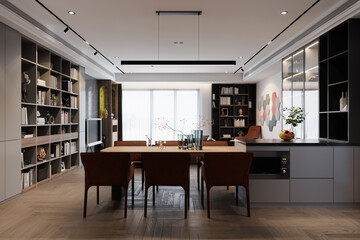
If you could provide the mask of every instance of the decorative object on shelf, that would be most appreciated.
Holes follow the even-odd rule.
[[[192,146],[196,149],[194,150],[202,150],[203,144],[203,130],[193,130],[191,131],[192,133],[194,146]]]
[[[38,147],[37,150],[37,160],[40,161],[44,161],[46,156],[46,153],[44,148],[42,147]]]
[[[290,140],[294,139],[295,135],[293,132],[287,130],[283,130],[285,131],[280,132],[279,137],[284,140],[287,141],[292,141]]]
[[[54,124],[54,116],[49,113],[49,110],[46,115],[45,122],[47,124]]]
[[[56,106],[57,106],[57,98],[56,94],[52,93],[51,96],[50,101],[51,99],[51,105]]]
[[[339,105],[340,107],[339,111],[347,111],[348,109],[348,104],[347,106],[348,100],[347,92],[345,92],[345,96],[344,97],[344,92],[342,92],[342,95],[339,101]]]
[[[243,109],[241,108],[239,108],[238,112],[240,116],[243,116]]]
[[[27,93],[27,88],[30,83],[31,82],[29,77],[27,73],[25,72],[23,72],[24,81],[22,83],[22,102],[28,102]]]
[[[243,130],[239,130],[237,133],[239,137],[241,137],[245,135],[245,132]]]
[[[228,116],[228,109],[226,108],[222,108],[221,111],[221,115],[224,116]]]
[[[284,120],[285,120],[285,124],[291,124],[292,131],[291,131],[295,136],[294,132],[294,128],[296,127],[305,120],[305,116],[303,108],[299,107],[292,107],[290,108],[284,108],[284,112],[285,110],[287,112],[287,116],[283,116]]]

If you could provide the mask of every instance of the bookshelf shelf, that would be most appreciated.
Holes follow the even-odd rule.
[[[31,189],[39,183],[43,183],[63,173],[62,169],[70,169],[71,166],[77,166],[79,163],[78,141],[79,137],[79,74],[80,66],[71,62],[54,52],[26,38],[22,38],[22,54],[21,58],[22,84],[26,83],[26,79],[30,80],[26,88],[26,94],[22,91],[22,99],[21,103],[22,111],[22,121],[21,130],[22,134],[25,138],[21,138],[22,158],[22,185],[23,191]],[[38,161],[37,157],[39,148],[44,148],[46,155],[44,161]]]

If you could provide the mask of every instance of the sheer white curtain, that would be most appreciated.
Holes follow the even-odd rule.
[[[179,133],[173,130],[181,131],[184,133],[190,133],[192,129],[196,129],[196,124],[199,118],[199,90],[123,90],[123,140],[144,140],[146,134],[153,140],[177,140],[177,135]]]

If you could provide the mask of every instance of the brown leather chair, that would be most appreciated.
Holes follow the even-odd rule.
[[[203,141],[203,146],[228,146],[228,142],[226,141]],[[197,180],[198,188],[200,191],[200,173],[201,163],[205,157],[201,156],[197,158]]]
[[[178,186],[184,187],[185,195],[185,218],[187,218],[187,212],[189,195],[190,181],[190,153],[142,153],[143,166],[145,171],[145,194],[144,213],[144,217],[147,217],[147,198],[148,188],[153,185],[153,205],[155,205],[155,185]]]
[[[240,185],[244,186],[246,190],[247,204],[247,214],[250,218],[250,211],[249,188],[249,172],[253,154],[246,152],[241,153],[206,153],[204,157],[202,168],[202,173],[201,202],[204,206],[204,198],[203,194],[204,186],[204,180],[206,184],[207,194],[207,206],[208,218],[210,218],[210,189],[214,186],[224,186],[235,185],[236,193],[236,204],[238,204],[238,186]]]
[[[260,138],[261,134],[261,126],[250,126],[246,135],[241,137],[235,137],[235,139],[256,139]]]
[[[146,146],[146,141],[114,141],[114,146]],[[144,173],[142,165],[141,156],[141,154],[131,154],[130,157],[131,161],[136,164],[140,165],[142,170],[141,182],[142,186],[142,191],[144,188]]]
[[[81,160],[84,166],[85,174],[85,187],[84,204],[83,217],[86,218],[87,202],[88,189],[92,186],[97,186],[97,204],[99,204],[99,186],[115,186],[124,187],[125,197],[124,217],[127,218],[127,208],[128,186],[131,179],[132,179],[132,205],[134,205],[134,173],[133,166],[130,160],[130,155],[127,153],[109,153],[100,152],[96,153],[81,153]]]

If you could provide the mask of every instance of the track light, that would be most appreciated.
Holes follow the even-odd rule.
[[[67,26],[66,29],[64,30],[65,34],[69,29]]]
[[[93,54],[96,55],[97,55],[98,52],[97,51]]]

